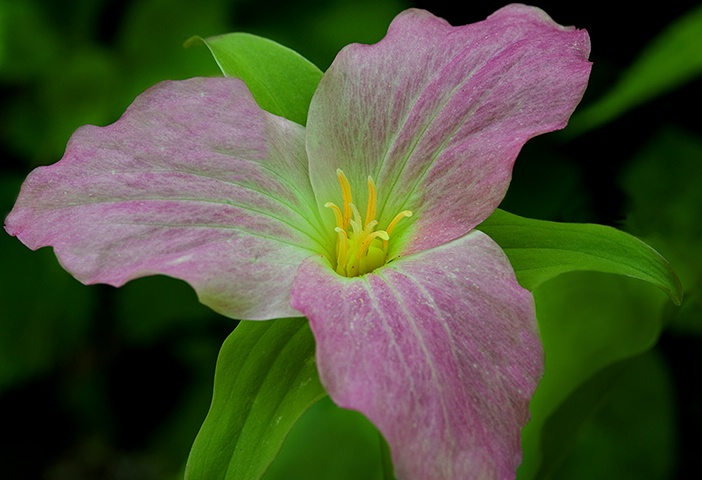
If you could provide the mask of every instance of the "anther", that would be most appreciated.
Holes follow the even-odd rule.
[[[412,216],[412,212],[408,210],[402,211],[394,217],[385,230],[376,230],[379,224],[376,218],[377,212],[377,189],[374,180],[369,175],[367,180],[368,192],[368,201],[365,218],[362,218],[358,209],[354,203],[350,184],[347,177],[341,169],[336,169],[337,177],[342,191],[343,203],[342,208],[331,202],[324,203],[325,207],[331,209],[334,214],[336,225],[335,230],[337,234],[336,249],[336,272],[340,275],[351,277],[368,273],[387,263],[388,244],[391,234],[398,222],[404,218]]]
[[[396,215],[390,223],[386,229],[386,231],[389,235],[400,220],[407,217],[411,217],[412,216],[412,212],[408,210],[404,210]]]
[[[370,234],[364,239],[360,249],[358,253],[358,259],[360,259],[363,255],[367,254],[369,246],[370,246],[371,242],[377,238],[379,238],[385,241],[389,241],[389,235],[385,231],[379,230],[381,231],[376,231]]]
[[[327,202],[324,206],[331,209],[334,213],[337,226],[338,227],[343,228],[344,226],[344,222],[341,210],[339,208],[337,205],[331,202]]]
[[[340,184],[342,190],[342,194],[344,202],[344,223],[343,228],[345,228],[350,220],[351,216],[351,207],[353,199],[350,185],[348,180],[344,173],[341,169],[336,169],[337,177]]]
[[[375,183],[370,175],[368,177],[367,183],[368,189],[368,202],[366,215],[364,228],[376,217],[377,195],[377,191]]]

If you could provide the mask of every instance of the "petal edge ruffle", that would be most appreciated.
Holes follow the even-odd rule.
[[[289,290],[297,268],[303,259],[328,247],[319,244],[319,218],[308,177],[303,127],[259,109],[242,81],[224,78],[198,78],[158,84],[139,96],[118,121],[106,127],[84,126],[75,132],[60,163],[34,170],[25,181],[14,209],[6,220],[6,230],[33,249],[50,245],[65,268],[84,283],[107,283],[118,287],[130,279],[160,273],[183,279],[194,287],[203,303],[226,315],[243,319],[263,319],[300,315],[289,306]]]
[[[334,181],[336,167],[344,170],[352,185],[361,188],[370,174],[377,183],[379,222],[382,229],[397,213],[408,208],[416,214],[397,230],[399,254],[416,252],[465,235],[495,210],[506,192],[515,159],[523,144],[533,136],[564,127],[586,87],[590,69],[588,58],[590,46],[587,31],[559,26],[540,9],[521,5],[508,5],[481,22],[455,27],[423,10],[407,10],[396,17],[383,40],[373,45],[350,45],[341,51],[322,79],[310,106],[307,145],[313,186],[320,201],[340,202],[340,195]],[[365,210],[364,194],[358,199],[360,212]]]

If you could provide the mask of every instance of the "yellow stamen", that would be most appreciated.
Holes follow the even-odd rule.
[[[363,241],[358,253],[358,257],[359,259],[368,252],[368,248],[373,240],[380,238],[385,241],[389,241],[389,236],[386,231],[379,230],[381,231],[376,231],[367,236]]]
[[[349,224],[352,226],[353,232],[357,236],[361,230],[362,221],[361,218],[360,213],[355,205],[351,202],[350,207],[353,213],[353,220],[349,220]]]
[[[348,246],[348,238],[346,232],[342,228],[336,227],[335,230],[338,234],[337,247],[337,267],[336,271],[341,275],[345,275],[346,257]]]
[[[343,229],[344,225],[344,223],[342,213],[338,206],[331,202],[327,202],[324,206],[327,208],[331,208],[334,213],[337,226]]]
[[[353,199],[350,185],[348,180],[344,173],[341,169],[336,169],[337,177],[340,184],[342,190],[342,194],[344,202],[344,223],[343,228],[347,227],[351,217],[351,207]]]
[[[373,230],[378,223],[377,220],[373,220],[370,222],[368,222],[362,233],[364,236],[369,234],[373,232]]]
[[[377,191],[375,183],[370,175],[368,178],[367,182],[368,190],[368,202],[366,215],[364,228],[374,219],[376,215],[377,199]]]
[[[406,210],[397,214],[387,227],[385,231],[390,235],[392,231],[399,221],[403,219],[403,218],[410,217],[412,216],[412,212],[408,210]]]
[[[377,190],[374,180],[369,176],[367,181],[368,191],[368,202],[365,218],[362,218],[360,213],[353,201],[350,183],[342,170],[337,169],[337,177],[342,190],[343,204],[342,208],[331,202],[327,202],[324,206],[332,210],[335,217],[337,238],[336,245],[336,265],[335,269],[338,274],[350,277],[367,274],[387,263],[388,245],[391,234],[398,222],[404,218],[412,216],[412,212],[408,210],[403,211],[396,215],[384,230],[378,230],[377,209]]]

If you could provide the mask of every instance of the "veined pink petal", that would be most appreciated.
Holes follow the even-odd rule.
[[[32,249],[52,245],[62,265],[84,283],[105,283],[118,286],[133,278],[160,273],[183,279],[194,287],[202,302],[224,314],[235,318],[262,319],[298,315],[289,305],[289,291],[297,267],[303,259],[326,248],[318,243],[319,218],[308,176],[303,127],[259,109],[244,84],[237,79],[198,79],[176,82],[164,82],[141,94],[117,122],[106,127],[84,126],[75,132],[60,163],[34,170],[23,184],[16,206],[6,220],[6,230]]]
[[[397,235],[404,236],[402,253],[416,252],[462,236],[488,216],[501,202],[510,180],[513,163],[522,145],[533,136],[564,127],[584,91],[589,73],[589,37],[585,31],[559,26],[541,10],[523,5],[508,5],[480,23],[455,27],[423,10],[409,10],[397,16],[384,39],[375,45],[350,45],[342,50],[323,78],[310,106],[307,145],[313,187],[320,201],[342,201],[334,181],[336,168],[341,168],[362,193],[357,200],[360,212],[365,211],[365,177],[372,175],[377,183],[379,223],[383,228],[397,213],[408,208],[416,215],[400,224]],[[325,214],[331,223],[331,212]]]
[[[292,289],[292,305],[308,317],[316,340],[318,369],[323,384],[336,404],[363,412],[382,432],[390,446],[398,480],[497,479],[513,478],[521,459],[520,430],[529,417],[528,404],[542,372],[542,349],[538,336],[531,294],[519,286],[509,263],[499,246],[482,232],[475,231],[448,244],[399,259],[370,274],[349,279],[336,275],[322,256],[312,257],[302,263]]]

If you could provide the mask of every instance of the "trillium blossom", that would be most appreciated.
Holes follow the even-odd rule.
[[[398,479],[513,478],[521,460],[520,431],[529,418],[528,405],[542,372],[542,353],[531,294],[517,283],[513,269],[498,244],[474,228],[496,209],[507,189],[516,155],[530,137],[564,127],[585,89],[589,72],[587,32],[558,25],[538,8],[510,4],[481,22],[457,28],[423,10],[407,10],[396,17],[383,40],[373,45],[351,45],[343,49],[323,77],[311,103],[306,127],[261,110],[242,81],[231,78],[202,78],[160,83],[139,96],[116,123],[105,127],[83,126],[74,133],[60,162],[31,172],[6,223],[6,230],[33,249],[52,245],[61,264],[82,282],[119,285],[138,277],[162,273],[192,284],[202,302],[232,319],[263,320],[303,315],[308,318],[317,344],[316,359],[322,383],[336,404],[365,413],[387,439]]]

